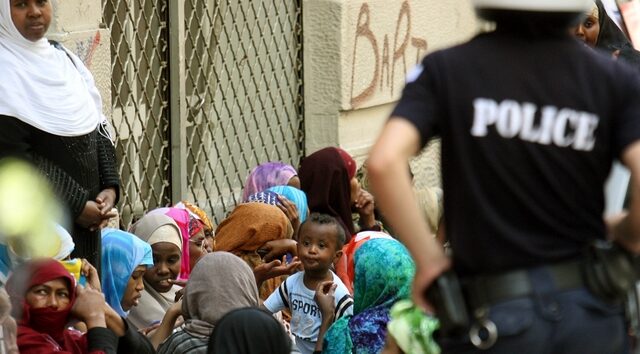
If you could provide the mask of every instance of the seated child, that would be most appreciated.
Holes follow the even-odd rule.
[[[288,308],[291,313],[291,332],[295,335],[296,345],[302,354],[310,354],[314,352],[322,321],[322,315],[320,309],[315,300],[316,290],[321,283],[332,282],[335,286],[335,319],[353,314],[353,300],[346,287],[331,269],[332,265],[341,255],[346,236],[343,228],[337,220],[329,215],[314,213],[299,227],[298,256],[304,267],[304,271],[292,275],[275,290],[264,303],[264,307],[272,313]]]

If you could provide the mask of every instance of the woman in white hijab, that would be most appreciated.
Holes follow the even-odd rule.
[[[119,182],[114,147],[108,131],[108,123],[103,114],[100,96],[91,75],[80,59],[57,43],[49,41],[44,37],[51,21],[53,9],[50,0],[0,0],[0,92],[0,158],[10,156],[24,158],[34,163],[50,181],[57,194],[64,203],[74,224],[72,236],[76,246],[72,257],[86,258],[96,267],[100,265],[100,234],[98,229],[111,217],[111,210],[118,198]]]
[[[147,270],[144,275],[145,290],[142,295],[137,306],[132,309],[127,318],[130,324],[141,330],[153,328],[160,323],[168,310],[175,304],[176,293],[183,288],[174,283],[181,271],[182,238],[180,229],[172,218],[163,214],[148,213],[132,226],[130,232],[151,245],[154,261],[154,265]]]

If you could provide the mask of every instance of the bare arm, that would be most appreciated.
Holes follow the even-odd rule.
[[[105,302],[104,305],[105,319],[107,328],[111,329],[116,335],[116,336],[121,337],[125,335],[127,327],[122,317]]]
[[[152,333],[148,335],[148,338],[151,342],[154,348],[157,349],[162,342],[171,334],[175,326],[177,319],[181,316],[182,312],[182,301],[180,300],[171,306],[167,311],[161,322],[160,326]]]
[[[335,320],[334,308],[335,302],[335,291],[338,286],[331,281],[326,281],[319,284],[316,289],[315,300],[319,307],[322,315],[321,325],[319,331],[318,338],[315,347],[314,352],[323,351],[324,340],[324,336]]]
[[[430,307],[424,299],[423,293],[437,276],[450,267],[450,261],[445,255],[441,246],[433,237],[428,225],[419,212],[412,188],[408,167],[408,159],[419,152],[420,144],[420,136],[416,128],[406,119],[392,119],[388,121],[376,143],[371,150],[367,164],[370,180],[377,203],[385,218],[389,222],[399,238],[407,247],[416,263],[417,269],[413,287],[413,299],[416,304],[426,310]]]
[[[622,161],[631,172],[630,186],[631,190],[631,201],[628,212],[614,227],[614,239],[626,249],[635,254],[640,254],[640,142],[635,142],[625,149],[622,156]]]
[[[402,350],[399,347],[396,342],[392,335],[388,334],[386,338],[385,345],[382,350],[381,354],[403,354]]]

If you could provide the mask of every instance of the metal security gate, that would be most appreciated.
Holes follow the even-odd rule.
[[[300,0],[103,0],[104,18],[111,31],[113,121],[116,132],[122,187],[120,209],[125,227],[145,211],[185,199],[192,201],[204,208],[219,222],[236,203],[248,171],[259,162],[278,160],[296,165],[303,155],[304,139],[302,89],[302,13]]]

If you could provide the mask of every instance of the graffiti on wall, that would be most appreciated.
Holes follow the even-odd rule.
[[[76,43],[76,48],[75,52],[77,56],[81,59],[87,68],[91,68],[93,57],[95,53],[101,42],[101,38],[100,31],[96,31],[95,35],[89,37]]]
[[[408,72],[415,64],[419,63],[421,58],[427,51],[427,40],[413,34],[411,7],[409,1],[405,0],[401,5],[395,24],[395,29],[391,36],[387,33],[382,36],[376,35],[373,30],[376,26],[369,3],[363,3],[359,11],[353,48],[353,58],[351,72],[350,101],[352,108],[358,108],[380,94],[391,98],[400,88],[397,82],[403,82]],[[357,64],[368,56],[373,57],[373,66],[362,67]],[[363,78],[372,78],[364,87],[356,87]]]

